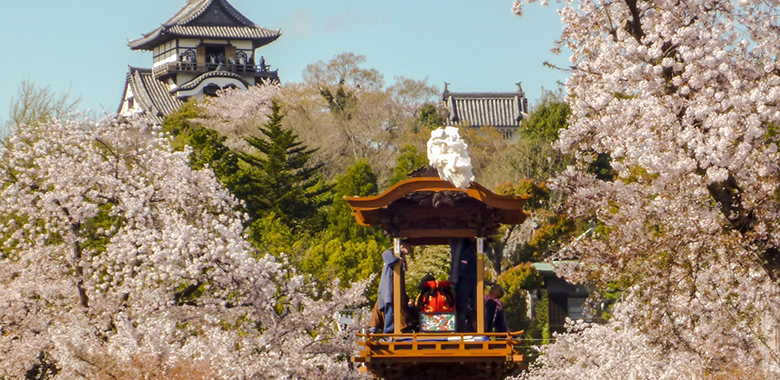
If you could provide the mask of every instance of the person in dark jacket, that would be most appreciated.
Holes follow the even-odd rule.
[[[457,332],[472,332],[476,331],[476,300],[477,264],[476,241],[472,238],[450,238],[451,255],[452,255],[450,280],[455,288],[456,306],[456,328]]]
[[[401,260],[402,264],[400,280],[401,288],[401,304],[403,305],[401,330],[409,329],[411,325],[408,320],[408,310],[406,310],[408,301],[405,286],[406,255],[412,253],[412,246],[409,240],[401,240],[400,256],[396,256],[392,248],[386,250],[382,255],[384,263],[380,279],[377,302],[375,306],[378,312],[382,312],[384,317],[384,333],[394,333],[394,309],[393,304],[394,294],[393,281],[395,265]]]
[[[496,333],[508,332],[508,325],[503,307],[499,299],[505,294],[503,288],[499,285],[494,285],[485,297],[485,332],[493,332],[494,328]]]

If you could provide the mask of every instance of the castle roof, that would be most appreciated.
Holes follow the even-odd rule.
[[[134,50],[151,50],[156,46],[176,38],[184,37],[197,38],[213,38],[251,40],[254,48],[260,47],[276,40],[281,34],[279,30],[273,30],[261,27],[254,23],[243,15],[225,0],[190,0],[177,14],[157,28],[138,39],[129,41],[128,45]]]
[[[138,107],[146,112],[144,116],[155,124],[161,124],[164,117],[173,113],[184,103],[171,93],[164,82],[153,77],[151,69],[130,67],[127,77],[125,92],[127,92],[127,87],[130,87]]]
[[[442,100],[450,112],[444,124],[450,126],[492,126],[502,128],[519,127],[521,120],[528,111],[528,106],[524,91],[520,90],[516,92],[486,92],[482,93],[472,92],[459,93],[446,91],[443,93]]]
[[[228,78],[232,78],[237,80],[244,84],[244,86],[249,87],[250,85],[243,77],[237,74],[231,72],[223,71],[210,71],[212,72],[207,72],[176,88],[177,91],[182,90],[190,90],[195,88],[207,79],[217,77]]]

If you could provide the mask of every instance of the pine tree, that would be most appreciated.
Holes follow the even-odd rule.
[[[275,214],[287,225],[297,227],[308,224],[320,214],[320,208],[328,202],[322,195],[331,189],[324,185],[318,173],[322,165],[308,165],[310,157],[316,150],[305,145],[291,129],[284,128],[282,123],[284,116],[281,112],[281,105],[273,100],[268,122],[259,128],[264,138],[252,137],[246,139],[247,143],[256,149],[257,153],[239,153],[240,160],[247,165],[242,166],[241,182],[235,190],[237,196],[246,201],[247,211],[253,220],[258,220],[271,213]]]

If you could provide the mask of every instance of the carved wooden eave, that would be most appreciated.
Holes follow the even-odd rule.
[[[369,197],[344,197],[350,206],[359,225],[381,227],[393,237],[408,238],[416,245],[429,244],[446,244],[449,237],[489,237],[503,224],[513,225],[523,223],[528,215],[522,210],[529,196],[502,196],[494,193],[475,182],[471,182],[468,189],[460,189],[448,182],[437,178],[422,177],[408,179],[395,185],[380,195]]]

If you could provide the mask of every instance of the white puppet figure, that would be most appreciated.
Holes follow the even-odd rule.
[[[460,137],[458,128],[454,127],[444,127],[432,131],[431,136],[427,144],[427,152],[430,165],[436,168],[441,178],[450,182],[458,188],[466,188],[470,182],[474,180],[471,162],[468,151],[468,146],[464,140]]]

